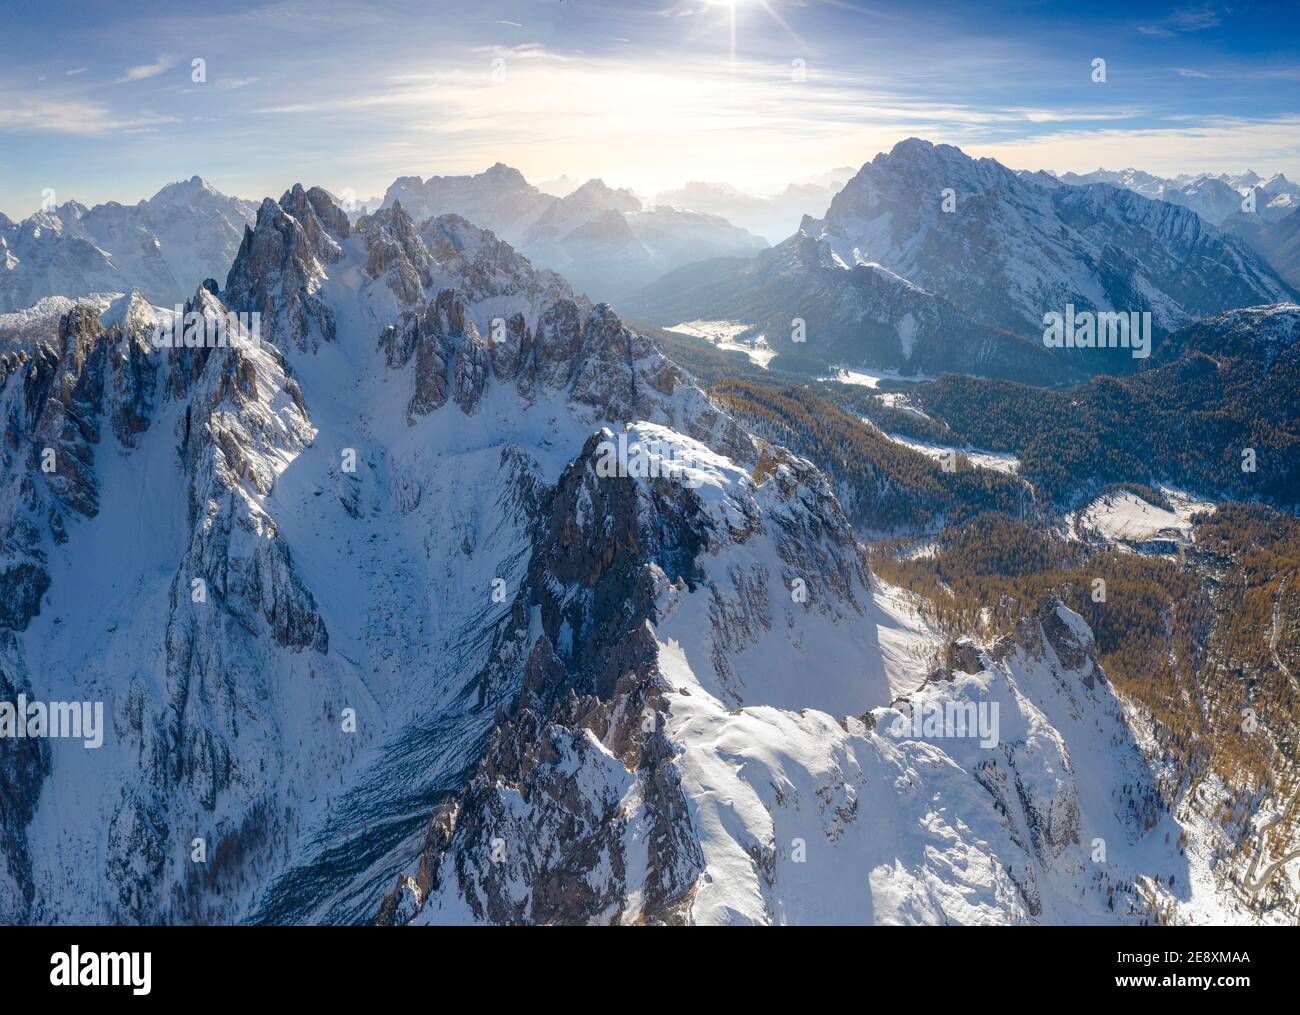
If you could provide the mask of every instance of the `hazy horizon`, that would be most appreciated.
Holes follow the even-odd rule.
[[[777,197],[790,185],[797,185],[811,177],[829,176],[837,171],[851,168],[855,174],[862,165],[891,149],[892,145],[865,158],[856,165],[828,167],[820,172],[805,173],[803,178],[787,180],[770,186],[748,189],[728,179],[695,177],[680,179],[649,192],[620,180],[573,171],[558,173],[543,179],[530,174],[518,166],[508,166],[520,171],[529,184],[548,194],[547,185],[565,178],[579,185],[598,179],[612,189],[629,189],[649,207],[654,207],[656,196],[696,183],[731,186],[746,197],[765,199]],[[90,202],[76,193],[58,195],[57,204],[74,200],[86,206],[114,202],[128,206],[152,198],[167,186],[188,181],[197,176],[222,195],[258,202],[266,198],[276,199],[297,183],[306,187],[323,186],[338,198],[344,189],[326,186],[311,178],[286,179],[280,186],[272,185],[262,193],[232,191],[202,172],[194,173],[164,180],[132,196],[109,195]],[[1034,171],[1043,170],[1056,173],[1106,171],[1110,172],[1132,169],[1147,171],[1144,166],[1097,166],[1090,169],[1062,170],[1041,166],[1015,165],[1005,163],[1010,169]],[[389,183],[403,176],[418,176],[423,179],[439,176],[479,176],[496,163],[462,171],[425,174],[416,173],[394,174]],[[0,209],[14,221],[21,221],[39,210],[39,200],[32,208]],[[357,192],[354,197],[359,204],[366,204],[383,198],[388,184],[371,193]],[[1246,166],[1240,169],[1216,171],[1210,174],[1244,172],[1255,167]],[[1300,173],[1277,170],[1293,181],[1300,179]],[[1176,177],[1178,173],[1152,175]],[[1273,174],[1261,172],[1260,176],[1266,178]],[[975,155],[967,151],[973,157],[992,157]],[[797,222],[790,227],[792,233]],[[901,136],[898,141],[907,140]]]

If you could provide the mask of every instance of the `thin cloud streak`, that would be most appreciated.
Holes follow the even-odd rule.
[[[152,63],[130,67],[122,77],[116,79],[115,83],[124,83],[145,80],[162,74],[176,66],[176,58],[161,56]]]

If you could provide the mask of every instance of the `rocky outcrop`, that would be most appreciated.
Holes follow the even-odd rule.
[[[260,313],[263,339],[306,352],[334,339],[336,327],[332,310],[317,292],[324,275],[324,265],[337,261],[341,255],[338,239],[347,237],[347,218],[323,190],[316,188],[306,191],[298,184],[277,203],[268,197],[258,210],[255,227],[247,227],[238,253],[227,278],[223,301],[232,312]]]
[[[463,299],[453,290],[443,290],[421,315],[404,315],[397,332],[404,347],[409,344],[413,348],[415,360],[414,371],[415,390],[407,410],[408,422],[413,422],[446,404],[450,385],[451,366],[457,345],[468,337],[467,328],[474,329],[472,321],[467,322],[466,307]]]
[[[366,274],[372,278],[385,278],[399,304],[410,306],[420,302],[424,292],[431,284],[430,272],[433,265],[433,259],[415,226],[398,203],[392,207],[361,217],[356,224],[356,232],[362,236],[367,250]]]

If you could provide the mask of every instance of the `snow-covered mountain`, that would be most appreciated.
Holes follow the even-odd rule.
[[[416,222],[450,212],[494,231],[539,265],[562,272],[578,290],[594,298],[613,300],[684,264],[717,256],[752,254],[766,246],[763,240],[716,216],[666,207],[647,209],[631,190],[610,188],[600,179],[589,180],[561,198],[552,196],[527,183],[517,170],[498,164],[483,173],[464,177],[399,178],[389,189],[384,201],[385,208],[400,202]]]
[[[149,199],[132,206],[111,202],[90,208],[72,201],[38,213],[18,223],[0,222],[0,313],[25,308],[48,296],[82,297],[94,292],[119,292],[138,288],[149,300],[166,305],[183,302],[203,278],[223,276],[228,271],[246,228],[253,220],[257,204],[219,193],[197,175],[189,180],[169,184]]]
[[[1126,720],[1125,709],[1096,663],[1096,647],[1085,623],[1058,602],[1044,602],[1012,637],[988,649],[957,641],[920,681],[916,660],[889,654],[925,649],[920,632],[899,631],[890,613],[904,606],[858,569],[844,591],[882,635],[885,672],[851,687],[795,678],[800,656],[778,631],[807,624],[788,604],[769,631],[743,629],[726,639],[744,648],[744,680],[717,666],[720,609],[711,629],[700,622],[693,596],[734,597],[742,580],[776,568],[781,545],[759,529],[734,545],[723,529],[721,546],[709,545],[699,592],[657,570],[647,615],[627,618],[648,657],[643,673],[626,673],[609,700],[564,690],[556,703],[530,696],[494,734],[466,791],[440,804],[425,850],[388,896],[382,917],[393,922],[587,922],[993,924],[1036,922],[1131,922],[1150,909],[1142,893],[1151,874],[1215,912],[1202,871],[1161,841],[1175,826],[1157,805],[1156,783]],[[989,749],[975,736],[946,737],[942,714],[998,715],[998,745]],[[778,497],[764,487],[732,490],[716,507],[727,511],[731,496]],[[645,490],[637,497],[652,526],[658,519],[657,498]],[[594,493],[596,481],[574,476],[576,489]],[[513,639],[528,638],[522,616]]]
[[[1041,344],[969,317],[950,302],[877,264],[844,265],[817,237],[816,225],[805,219],[806,229],[755,258],[744,262],[722,261],[684,267],[622,302],[630,316],[667,328],[682,322],[717,319],[737,322],[743,333],[763,336],[763,344],[779,353],[818,365],[884,369],[906,375],[935,375],[953,371],[1051,386],[1071,377],[1069,365]]]
[[[1116,171],[1111,171],[1100,168],[1092,173],[1080,174],[1069,172],[1055,175],[1062,182],[1074,185],[1086,185],[1096,183],[1106,183],[1132,190],[1145,196],[1161,200],[1164,193],[1171,185],[1170,181],[1134,168]]]
[[[814,465],[746,431],[607,305],[593,305],[485,230],[450,214],[414,222],[400,200],[353,223],[323,189],[298,187],[261,204],[224,283],[199,285],[184,310],[213,322],[229,313],[260,314],[260,341],[162,348],[151,339],[160,314],[137,293],[71,306],[42,339],[30,333],[57,308],[50,303],[0,355],[0,458],[0,700],[103,701],[104,743],[0,738],[0,918],[8,922],[1056,922],[1138,921],[1162,913],[1253,920],[1222,872],[1181,846],[1181,825],[1161,806],[1143,724],[1105,678],[1088,625],[1054,599],[1028,610],[1013,637],[990,644],[938,636],[913,597],[875,578],[828,481]]]
[[[1098,311],[1150,312],[1157,343],[1161,334],[1190,320],[1235,307],[1290,299],[1290,289],[1250,247],[1212,227],[1190,211],[1109,185],[1066,186],[1043,176],[1018,174],[991,159],[973,160],[956,148],[912,138],[866,164],[833,200],[824,218],[804,227],[846,265],[874,262],[947,299],[971,317],[1029,338],[1042,338],[1046,312],[1064,313],[1067,304]],[[1134,363],[1128,349],[1074,349],[1079,365],[1094,371],[1131,369]]]

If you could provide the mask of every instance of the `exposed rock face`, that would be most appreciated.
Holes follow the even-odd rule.
[[[532,357],[532,338],[525,319],[522,313],[516,313],[507,320],[502,320],[499,327],[494,326],[488,336],[489,353],[494,377],[499,380],[509,382],[514,380],[522,364]]]
[[[148,427],[156,368],[150,361],[145,336],[153,321],[133,295],[119,299],[107,316],[119,319],[106,329],[94,308],[77,306],[59,321],[57,334],[27,350],[6,354],[0,365],[0,407],[6,427],[0,450],[4,466],[0,495],[0,629],[23,631],[37,612],[50,583],[41,542],[46,533],[57,543],[65,541],[69,517],[93,518],[99,511],[100,488],[94,462],[107,423],[121,445],[130,448],[136,436]]]
[[[453,398],[467,415],[473,412],[486,387],[491,369],[491,362],[488,347],[479,336],[471,320],[462,342],[458,343],[453,383]]]
[[[575,359],[579,351],[582,335],[582,321],[580,308],[572,300],[562,300],[552,305],[539,319],[533,344],[532,372],[538,382],[552,390],[565,388],[571,379]]]
[[[231,311],[260,313],[263,338],[276,343],[291,343],[301,350],[317,347],[320,342],[334,340],[335,324],[332,310],[317,292],[324,275],[324,265],[338,260],[341,255],[338,241],[330,232],[317,209],[323,210],[326,218],[346,231],[346,216],[339,222],[336,208],[322,189],[314,188],[308,193],[298,184],[277,203],[267,198],[258,210],[256,226],[247,229],[226,283],[224,302]]]
[[[363,236],[368,253],[365,271],[372,278],[387,277],[389,287],[400,304],[407,306],[417,303],[421,298],[423,291],[431,284],[430,271],[434,262],[422,238],[400,204],[358,219],[356,231]]]
[[[408,421],[412,422],[446,404],[449,390],[451,365],[457,344],[468,339],[466,328],[466,308],[463,299],[453,290],[443,290],[424,313],[415,318],[414,346],[415,360],[415,392],[408,408]],[[472,334],[477,341],[477,330]]]
[[[460,289],[473,305],[484,308],[476,320],[481,334],[487,334],[489,316],[509,317],[512,312],[521,312],[531,327],[542,310],[562,299],[574,300],[585,309],[591,305],[584,298],[575,296],[567,281],[554,271],[537,268],[524,256],[486,229],[480,228],[458,215],[446,214],[422,222],[419,232],[435,262],[433,288],[452,286]]]
[[[467,415],[473,412],[491,380],[512,382],[526,405],[566,391],[573,404],[586,407],[589,418],[613,421],[652,416],[665,397],[687,384],[681,371],[658,353],[648,339],[626,328],[612,309],[573,298],[567,286],[557,285],[552,273],[534,272],[526,260],[488,234],[451,215],[429,221],[417,234],[399,203],[358,221],[357,232],[366,238],[368,276],[383,280],[396,299],[397,319],[382,330],[378,341],[389,367],[405,370],[414,358],[414,392],[408,406],[408,421],[413,424],[453,399]],[[526,309],[492,315],[493,308],[518,305]],[[434,291],[444,279],[457,284]]]
[[[135,447],[138,435],[148,429],[155,398],[158,364],[151,354],[151,341],[157,322],[153,309],[137,291],[127,295],[120,322],[116,327],[118,338],[109,355],[111,379],[110,401],[112,405],[111,421],[114,434],[124,447]]]
[[[341,257],[339,242],[348,237],[350,230],[347,216],[335,203],[328,193],[321,188],[315,187],[305,190],[301,184],[296,184],[280,198],[280,208],[299,223],[317,259],[324,264],[335,264]]]
[[[528,183],[517,169],[497,163],[482,173],[471,176],[430,177],[424,180],[418,177],[399,177],[389,188],[384,200],[385,207],[401,202],[419,221],[455,212],[500,234],[514,236],[521,232],[554,202],[554,198],[542,193]]]
[[[79,307],[63,321],[59,336],[58,367],[46,375],[48,387],[38,383],[29,390],[29,404],[37,405],[40,422],[34,431],[38,446],[53,449],[56,468],[50,473],[49,486],[56,497],[66,508],[91,517],[98,511],[98,491],[94,476],[93,447],[100,442],[99,418],[103,407],[105,369],[108,349],[105,333],[94,311]]]

